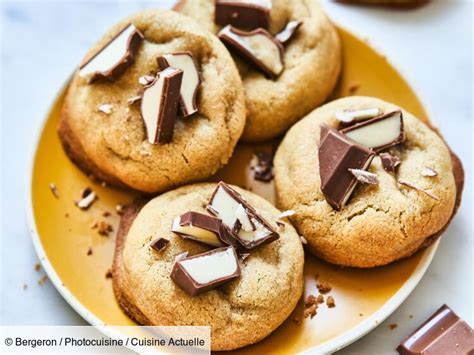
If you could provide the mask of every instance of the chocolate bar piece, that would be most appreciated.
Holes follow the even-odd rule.
[[[254,179],[259,181],[266,182],[270,182],[274,178],[273,171],[273,154],[266,152],[262,151],[260,152],[256,152],[255,155],[256,164],[253,166],[253,170],[254,174],[253,175]]]
[[[390,154],[390,153],[385,152],[379,154],[383,168],[388,172],[395,172],[397,167],[399,166],[401,162],[399,157]]]
[[[214,249],[208,252],[177,260],[174,265],[171,275],[171,279],[182,289],[191,296],[199,294],[215,288],[222,284],[240,276],[240,269],[236,252],[232,246]]]
[[[150,246],[151,248],[158,252],[160,252],[164,250],[168,245],[169,244],[169,240],[164,238],[159,238],[155,240],[150,244]]]
[[[375,154],[373,151],[353,141],[335,129],[326,127],[325,130],[327,130],[320,143],[318,153],[321,184],[321,189],[327,201],[334,209],[339,210],[346,204],[353,192],[358,181],[349,169],[367,170]]]
[[[180,109],[184,117],[189,116],[198,111],[197,103],[196,101],[198,88],[201,82],[198,70],[192,54],[189,52],[182,52],[178,53],[174,53],[161,56],[157,58],[160,69],[164,69],[170,67],[181,69],[183,72],[182,84],[180,90]]]
[[[236,191],[221,181],[217,186],[211,197],[207,207],[208,211],[222,220],[222,222],[228,229],[236,240],[246,249],[253,249],[260,245],[269,243],[279,238],[278,233],[272,228],[270,224],[261,217],[253,207],[249,205],[247,201]]]
[[[403,116],[401,111],[395,111],[385,115],[368,120],[354,125],[340,131],[356,142],[378,152],[395,145],[401,143],[405,140],[405,136],[403,122]]]
[[[382,110],[379,108],[365,108],[367,109],[349,110],[350,109],[338,111],[335,114],[336,119],[343,123],[348,124],[365,120],[376,117],[382,114]]]
[[[94,55],[87,61],[80,65],[79,70],[79,76],[88,80],[88,84],[100,79],[116,80],[133,62],[133,58],[139,47],[139,45],[144,38],[140,31],[132,24],[128,24],[114,37],[107,43]]]
[[[196,212],[188,212],[175,218],[172,227],[172,232],[176,233],[182,237],[192,239],[216,247],[225,245],[220,238],[221,231],[223,228],[221,220],[217,218]]]
[[[224,43],[238,54],[264,73],[271,78],[275,78],[284,70],[284,62],[283,55],[284,49],[280,42],[275,39],[269,32],[261,28],[248,32],[242,31],[228,25],[219,32],[218,36]]]
[[[298,29],[303,23],[303,21],[289,21],[285,27],[282,31],[275,35],[275,37],[280,43],[285,44],[290,40]]]
[[[421,354],[431,354],[435,355],[440,354],[474,354],[474,333],[472,328],[464,321],[457,316],[447,305],[443,305],[424,323],[403,341],[397,348],[398,353],[402,355]]]
[[[272,4],[270,0],[217,0],[215,7],[215,24],[222,26],[231,25],[241,29],[252,30],[258,28],[268,29],[269,25],[269,15]]]
[[[147,134],[148,142],[152,144],[164,144],[170,142],[172,138],[179,101],[183,70],[169,67],[158,73],[154,81],[144,88],[141,104],[141,114],[145,124]]]

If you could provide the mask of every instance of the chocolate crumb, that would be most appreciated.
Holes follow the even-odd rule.
[[[424,167],[421,171],[421,175],[425,177],[433,177],[437,176],[437,171],[429,167]]]
[[[296,214],[296,211],[292,210],[287,210],[283,212],[278,215],[278,218],[281,219],[286,218],[292,216]]]
[[[398,327],[398,324],[394,323],[393,324],[389,324],[389,329],[392,330],[393,330]]]
[[[317,306],[318,305],[314,304],[307,308],[306,307],[303,314],[304,316],[304,318],[306,318],[310,317],[312,319],[317,313]]]
[[[103,236],[109,236],[109,233],[113,231],[113,229],[112,225],[105,221],[101,220],[97,221],[97,223],[96,221],[92,227],[94,229],[98,228],[97,229],[98,233]]]
[[[400,179],[398,181],[399,185],[400,184],[413,189],[417,191],[421,192],[425,194],[431,198],[438,201],[441,199],[439,197],[426,190],[420,188],[407,181]]]
[[[307,296],[305,300],[305,306],[309,306],[314,304],[318,301],[317,300],[315,296],[310,294],[310,295]]]
[[[103,211],[102,216],[104,217],[108,217],[112,214],[108,211]]]
[[[139,84],[143,85],[144,86],[148,85],[155,80],[155,77],[154,77],[150,75],[143,75],[145,76],[141,76],[138,80]]]
[[[35,271],[38,272],[40,271],[41,267],[40,263],[36,263],[34,266]]]
[[[94,202],[97,198],[97,196],[94,191],[91,188],[87,187],[81,191],[81,198],[80,200],[75,202],[77,206],[78,207],[83,210],[87,210]]]
[[[301,324],[301,320],[298,318],[294,317],[293,319],[292,317],[292,321],[295,323],[297,324],[295,325],[300,325]]]
[[[89,256],[93,254],[93,250],[90,246],[87,251],[87,255]]]
[[[112,270],[109,268],[106,273],[105,276],[106,279],[111,279],[113,276]]]
[[[106,114],[110,114],[112,111],[113,106],[110,104],[105,103],[98,106],[98,111],[103,113]]]
[[[372,185],[376,185],[379,184],[378,176],[375,174],[364,170],[358,169],[348,169],[349,171],[359,182]]]
[[[304,245],[307,245],[308,242],[307,241],[303,236],[300,236],[301,243]]]
[[[326,305],[327,303],[328,308],[334,308],[336,305],[333,297],[332,296],[328,296],[328,297],[326,301]]]
[[[284,230],[285,226],[285,223],[280,221],[276,221],[277,226],[282,230]]]
[[[48,279],[48,277],[46,275],[42,276],[38,281],[38,283],[41,287]]]
[[[358,315],[362,317],[364,315],[362,313],[358,313],[360,314]]]
[[[331,291],[332,289],[331,285],[328,282],[324,281],[319,281],[316,286],[321,294],[325,294]]]
[[[382,165],[385,171],[390,172],[395,172],[397,167],[399,166],[401,162],[400,158],[391,154],[387,152],[383,152],[385,153],[380,153],[379,156],[381,160]]]
[[[239,256],[243,262],[245,260],[250,256],[250,253],[243,253],[239,254]]]
[[[59,197],[59,193],[55,184],[54,183],[50,183],[49,186],[50,189],[53,194],[53,195],[57,200]]]
[[[355,83],[351,83],[348,87],[348,91],[350,95],[352,95],[356,93],[360,87],[361,85],[360,83],[354,82]]]
[[[120,204],[117,204],[115,207],[116,211],[118,215],[123,215],[124,211],[125,210],[124,205]]]
[[[134,96],[127,99],[127,103],[128,105],[132,105],[137,102],[141,100],[142,98],[142,96],[136,95],[138,96]]]
[[[256,159],[256,163],[253,167],[254,175],[254,179],[259,181],[266,182],[270,182],[273,178],[273,155],[269,153],[261,151],[263,152],[256,152],[255,155]]]

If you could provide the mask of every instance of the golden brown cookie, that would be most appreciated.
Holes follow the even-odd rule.
[[[341,51],[339,38],[334,27],[326,16],[318,0],[305,1],[301,0],[290,1],[282,0],[273,0],[271,3],[269,31],[273,36],[283,30],[289,21],[303,21],[302,25],[296,31],[294,35],[284,46],[284,71],[275,79],[268,78],[260,71],[237,55],[235,50],[230,49],[236,62],[245,87],[247,114],[247,122],[242,137],[243,141],[256,142],[268,140],[282,134],[294,123],[323,102],[331,93],[336,83],[341,67]],[[222,27],[215,24],[215,0],[182,0],[175,6],[176,10],[193,18],[212,32],[218,33]]]
[[[59,128],[59,134],[67,155],[83,170],[109,183],[147,192],[159,192],[193,181],[204,179],[210,176],[228,161],[245,125],[245,104],[242,84],[234,63],[227,50],[214,35],[205,30],[192,20],[174,12],[163,10],[147,10],[130,16],[111,28],[91,49],[86,56],[86,62],[126,25],[132,23],[143,35],[144,39],[140,41],[125,68],[111,80],[100,79],[90,83],[77,72],[73,78],[66,96]],[[149,144],[142,114],[140,100],[149,76],[153,79],[159,69],[157,60],[158,56],[178,52],[191,52],[202,80],[196,95],[198,112],[186,117],[177,116],[171,141],[166,144]],[[184,75],[183,84],[187,80]]]
[[[370,5],[385,6],[401,8],[415,8],[426,4],[431,0],[334,0],[337,2],[346,3],[356,5]]]
[[[184,252],[194,255],[210,250],[208,246],[183,238],[171,232],[173,218],[189,211],[207,213],[205,208],[217,184],[196,184],[183,187],[166,193],[150,201],[142,208],[140,204],[133,205],[123,216],[118,234],[113,269],[113,282],[115,294],[122,309],[138,323],[148,325],[211,325],[212,350],[231,350],[257,342],[271,333],[290,315],[302,294],[304,254],[300,239],[294,228],[288,222],[283,229],[278,229],[279,239],[251,250],[246,258],[240,261],[241,276],[214,289],[192,297],[175,284],[170,277],[176,256]],[[274,228],[278,228],[276,221],[280,212],[263,198],[242,189],[235,188]],[[149,246],[156,238],[166,238],[170,243],[158,253]]]
[[[342,123],[336,118],[342,110],[354,110],[378,108],[385,112],[390,112],[400,108],[392,104],[370,97],[350,97],[334,101],[314,111],[289,131],[278,149],[275,159],[275,178],[279,208],[297,211],[291,219],[298,231],[307,239],[309,250],[321,258],[336,264],[358,267],[371,267],[385,264],[410,255],[436,238],[438,233],[444,229],[452,217],[456,199],[460,202],[463,174],[458,159],[452,159],[448,148],[440,136],[429,127],[408,112],[403,111],[405,136],[405,142],[386,150],[401,159],[401,164],[392,172],[383,169],[380,155],[374,158],[368,171],[377,175],[378,185],[358,183],[348,203],[338,211],[329,205],[321,191],[320,167],[318,157],[321,125],[340,128]],[[435,174],[425,169],[432,168]]]

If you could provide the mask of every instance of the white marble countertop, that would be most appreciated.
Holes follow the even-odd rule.
[[[2,57],[2,127],[1,131],[2,153],[1,265],[1,324],[16,324],[81,325],[86,323],[67,304],[49,282],[42,286],[37,283],[42,273],[34,271],[34,264],[38,262],[28,231],[25,218],[25,178],[32,148],[31,139],[43,120],[43,116],[56,93],[90,45],[112,24],[129,13],[142,8],[169,6],[172,1],[19,1],[1,1]],[[473,298],[472,127],[472,95],[473,91],[472,62],[473,37],[472,33],[473,1],[435,0],[425,7],[410,11],[398,11],[353,7],[324,1],[325,7],[335,22],[369,40],[372,45],[387,56],[417,90],[421,98],[453,149],[462,159],[466,172],[466,183],[462,207],[442,239],[439,249],[430,268],[417,288],[395,313],[375,330],[339,353],[344,354],[391,354],[401,339],[445,302],[474,326]],[[392,323],[398,323],[398,327],[392,331],[387,327]],[[29,284],[25,291],[23,283]]]

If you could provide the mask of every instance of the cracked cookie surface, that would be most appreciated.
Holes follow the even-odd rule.
[[[269,32],[274,35],[281,31],[290,20],[300,20],[304,23],[285,46],[284,60],[285,68],[278,78],[274,80],[266,78],[263,74],[235,55],[233,55],[243,81],[245,90],[247,113],[247,120],[242,139],[251,142],[258,142],[271,139],[282,134],[293,124],[314,108],[323,103],[332,91],[336,83],[341,67],[341,51],[339,38],[334,27],[326,16],[318,0],[272,0],[272,8],[270,12],[270,25]],[[175,6],[176,10],[195,19],[212,32],[217,33],[221,28],[214,23],[215,7],[215,0],[182,0]]]
[[[133,23],[145,36],[134,58],[134,63],[114,82],[102,81],[89,84],[76,73],[72,80],[63,106],[59,134],[66,152],[75,163],[85,171],[109,183],[147,192],[161,192],[189,182],[206,179],[213,174],[228,161],[245,125],[245,102],[242,84],[234,63],[228,52],[219,40],[192,20],[174,12],[163,10],[147,10],[130,16],[111,28],[87,53],[86,58],[90,57],[128,23]],[[126,101],[141,94],[143,87],[139,82],[139,78],[146,75],[154,75],[158,71],[157,56],[182,51],[190,51],[196,60],[202,80],[197,97],[199,112],[189,117],[177,117],[172,142],[164,145],[152,145],[148,143],[140,110],[140,102],[131,104]],[[110,113],[101,112],[98,107],[111,104]]]
[[[444,228],[452,217],[456,196],[456,188],[450,151],[439,135],[410,113],[403,110],[406,142],[388,151],[401,158],[401,163],[395,174],[384,171],[379,156],[374,159],[368,171],[378,174],[379,184],[375,186],[358,184],[347,205],[339,211],[334,210],[326,201],[320,189],[318,150],[321,123],[339,129],[339,121],[334,117],[337,111],[347,109],[380,108],[385,112],[396,110],[398,106],[371,97],[350,97],[331,102],[314,111],[290,129],[278,149],[274,160],[278,206],[283,209],[291,209],[297,212],[291,219],[297,230],[307,239],[309,251],[330,262],[346,266],[363,267],[379,266],[410,255],[419,249],[427,239]],[[400,178],[439,197],[438,201],[417,190],[398,184]],[[426,166],[437,170],[437,176],[429,177],[420,174]]]
[[[210,247],[180,237],[170,231],[173,218],[189,211],[206,213],[205,207],[217,184],[196,184],[179,188],[161,195],[150,201],[130,220],[125,213],[118,236],[113,271],[115,293],[121,306],[127,314],[141,324],[152,325],[210,325],[212,329],[212,350],[230,350],[254,343],[264,338],[279,326],[292,312],[302,293],[304,280],[303,276],[304,254],[300,239],[296,231],[288,222],[283,229],[277,229],[276,221],[280,212],[266,200],[250,192],[234,187],[279,233],[280,238],[270,244],[261,246],[251,251],[248,257],[240,261],[241,273],[240,277],[215,289],[197,296],[191,297],[171,281],[170,274],[177,255],[187,251],[191,256],[207,251]],[[157,238],[166,238],[170,241],[165,249],[158,253],[150,248],[150,243]],[[130,229],[124,233],[123,227],[130,225]]]

